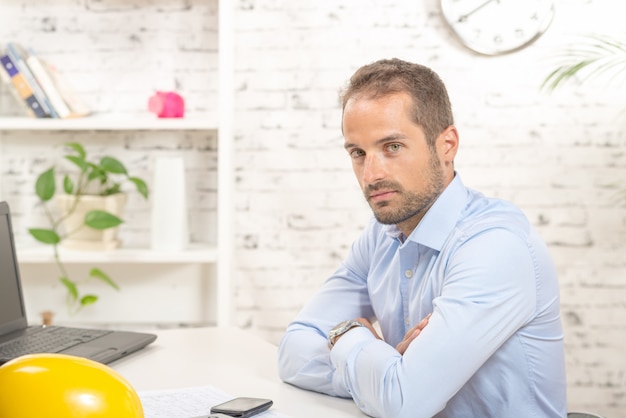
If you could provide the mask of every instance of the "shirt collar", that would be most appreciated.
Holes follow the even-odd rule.
[[[455,177],[434,203],[408,238],[408,240],[440,251],[448,236],[459,220],[460,214],[466,204],[468,191],[462,182],[459,175],[455,172]],[[401,239],[402,234],[396,225],[388,225],[386,233],[389,237]]]

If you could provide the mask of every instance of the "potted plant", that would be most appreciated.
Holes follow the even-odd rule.
[[[541,88],[551,92],[560,87],[568,81],[577,80],[580,85],[598,78],[607,83],[618,81],[623,82],[626,75],[626,42],[609,35],[595,34],[581,36],[581,39],[558,55],[559,65],[543,81]],[[626,197],[626,189],[621,189],[618,196],[621,200]]]
[[[549,74],[543,82],[541,87],[552,91],[570,79],[577,77],[580,83],[602,76],[608,76],[610,80],[619,76],[624,77],[626,68],[626,42],[607,35],[592,34],[582,37],[581,41],[570,47],[557,56],[560,62],[559,66]]]
[[[54,259],[60,274],[59,280],[67,290],[67,307],[70,315],[74,315],[83,308],[96,302],[99,297],[93,294],[81,294],[78,281],[71,279],[60,256],[59,246],[69,242],[75,247],[90,249],[98,248],[103,249],[115,248],[116,244],[106,244],[111,240],[117,244],[114,235],[105,233],[116,230],[123,221],[120,215],[127,196],[122,189],[122,182],[131,183],[144,198],[148,199],[148,187],[144,180],[129,175],[123,163],[111,156],[103,156],[96,161],[90,160],[83,146],[75,141],[64,144],[69,151],[64,157],[75,169],[73,173],[58,172],[54,166],[41,173],[36,180],[35,191],[44,209],[45,214],[50,224],[50,228],[32,228],[28,231],[37,241],[52,246]],[[95,267],[90,270],[89,278],[97,279],[118,290],[118,284],[100,269]],[[62,177],[63,193],[56,194],[57,188],[57,174]],[[95,239],[105,239],[105,244],[97,244],[89,247],[88,240]],[[56,212],[50,204],[55,195],[58,206]]]

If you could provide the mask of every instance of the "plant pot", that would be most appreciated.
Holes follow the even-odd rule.
[[[63,228],[68,236],[62,241],[61,246],[68,249],[87,250],[108,250],[117,248],[121,245],[121,241],[117,239],[118,227],[110,228],[103,230],[98,230],[87,227],[84,223],[85,216],[89,211],[96,210],[103,210],[121,218],[127,200],[127,196],[124,192],[107,196],[83,195],[81,196],[73,213],[63,221]],[[57,203],[62,214],[67,213],[74,204],[76,197],[73,195],[61,194],[56,197]]]
[[[53,324],[53,320],[54,312],[52,311],[47,310],[40,313],[42,320],[42,325],[47,326],[49,326]]]

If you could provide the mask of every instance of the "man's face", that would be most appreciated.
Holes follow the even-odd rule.
[[[385,224],[396,224],[404,234],[408,236],[453,177],[452,160],[456,151],[457,135],[454,127],[449,127],[437,138],[436,149],[432,150],[428,145],[422,129],[410,119],[410,115],[412,104],[410,96],[405,93],[397,93],[388,96],[372,99],[357,96],[350,99],[344,108],[343,127],[346,148],[352,160],[353,169],[363,192],[378,221]],[[446,137],[452,137],[453,141],[447,141]]]

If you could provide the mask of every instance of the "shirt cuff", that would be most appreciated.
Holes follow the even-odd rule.
[[[333,385],[341,392],[345,392],[352,396],[350,389],[349,378],[349,366],[355,364],[357,355],[361,351],[363,347],[377,339],[367,327],[354,327],[344,334],[341,337],[334,345],[330,352],[330,358],[335,370],[335,375]]]

